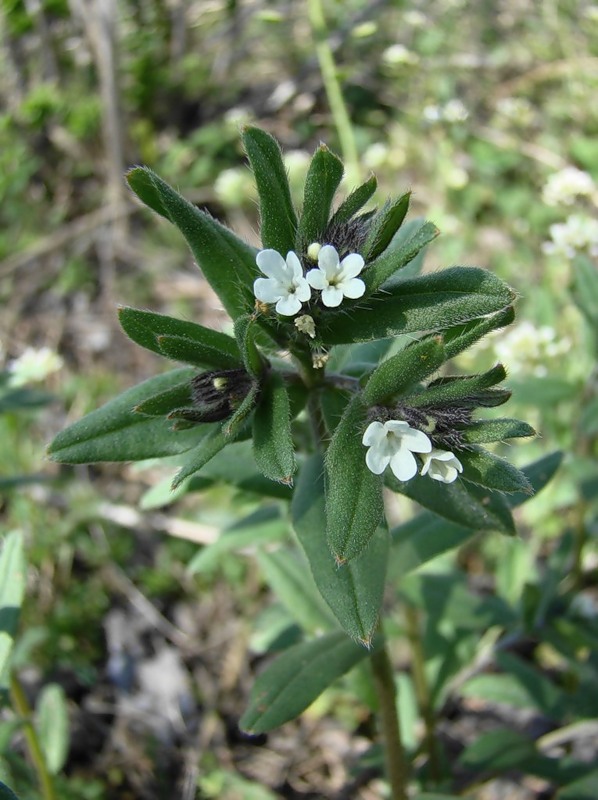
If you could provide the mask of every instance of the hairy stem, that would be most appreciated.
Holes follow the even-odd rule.
[[[411,672],[420,713],[424,721],[425,729],[425,739],[429,760],[429,770],[431,779],[435,783],[439,782],[441,775],[438,747],[435,725],[435,717],[425,669],[425,657],[422,646],[419,623],[419,615],[416,609],[409,605],[405,605],[405,615],[407,634],[411,648]]]
[[[332,51],[328,41],[328,34],[325,17],[321,0],[308,0],[308,14],[315,41],[315,47],[324,86],[333,118],[348,176],[352,182],[358,183],[360,179],[360,167],[357,148],[352,126],[339,81]]]
[[[391,800],[407,800],[407,772],[405,755],[402,742],[396,704],[397,697],[393,671],[386,645],[372,654],[371,661],[374,681],[379,703],[379,721],[387,774],[391,789]]]
[[[10,680],[10,692],[14,708],[23,720],[23,729],[30,757],[37,775],[43,800],[57,800],[52,779],[48,770],[37,732],[32,722],[32,711],[22,686],[17,676],[13,673]]]

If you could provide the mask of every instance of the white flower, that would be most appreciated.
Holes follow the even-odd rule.
[[[410,427],[407,422],[399,420],[390,420],[384,423],[378,421],[372,422],[366,430],[363,436],[362,443],[369,448],[366,454],[366,463],[369,469],[375,474],[381,474],[389,464],[392,471],[398,480],[405,481],[410,480],[417,472],[417,463],[413,453],[428,453],[432,451],[432,444],[427,435],[421,431]]]
[[[575,167],[567,167],[557,172],[552,174],[548,179],[544,187],[542,196],[545,203],[552,206],[563,205],[573,205],[577,196],[588,196],[592,195],[596,188],[592,177],[587,173]]]
[[[61,369],[63,365],[63,359],[49,347],[43,347],[39,349],[28,347],[19,358],[12,361],[8,367],[10,374],[9,385],[14,388],[34,382],[41,382],[49,375]]]
[[[564,223],[558,223],[550,226],[551,241],[543,243],[543,252],[572,259],[580,251],[587,250],[591,256],[598,256],[598,220],[582,215],[570,215]]]
[[[354,253],[349,254],[340,262],[336,249],[330,245],[324,245],[318,253],[318,268],[309,271],[306,276],[309,285],[313,288],[321,291],[323,304],[328,307],[338,307],[344,298],[357,299],[365,293],[365,285],[363,281],[356,277],[364,267],[364,260],[361,255]]]
[[[302,303],[308,301],[311,296],[311,290],[303,274],[303,270],[298,257],[293,251],[288,252],[286,262],[280,253],[272,249],[267,249],[259,252],[256,257],[256,262],[259,268],[268,278],[257,278],[254,283],[254,295],[260,301],[266,303],[276,303],[276,310],[280,315],[293,316],[300,311]]]
[[[428,474],[430,478],[445,483],[452,483],[463,470],[463,466],[456,456],[451,452],[438,449],[433,449],[423,456],[423,466],[421,472],[422,476]]]

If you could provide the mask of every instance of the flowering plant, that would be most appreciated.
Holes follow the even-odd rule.
[[[127,307],[119,309],[122,327],[132,340],[160,355],[190,365],[153,377],[61,432],[48,449],[53,460],[70,463],[177,456],[181,465],[172,485],[178,491],[191,487],[198,473],[210,480],[225,480],[289,502],[292,523],[327,609],[318,625],[327,635],[292,647],[257,681],[254,698],[241,724],[254,731],[264,731],[297,715],[334,679],[383,646],[381,635],[376,636],[386,577],[402,535],[390,531],[384,515],[383,487],[415,500],[453,525],[450,543],[442,534],[428,547],[431,553],[443,551],[481,529],[515,533],[511,509],[547,480],[546,473],[523,472],[485,448],[485,444],[534,434],[530,425],[510,418],[475,419],[476,410],[505,404],[510,392],[498,386],[507,374],[500,363],[480,375],[455,376],[443,370],[447,362],[489,333],[513,321],[513,291],[496,276],[480,268],[455,267],[420,275],[423,250],[439,233],[432,223],[406,220],[409,192],[373,211],[363,211],[377,189],[372,176],[333,210],[333,201],[344,172],[342,162],[325,146],[318,147],[309,166],[301,215],[294,209],[278,144],[264,131],[249,126],[242,135],[259,194],[262,249],[257,250],[190,203],[147,168],[134,168],[126,177],[140,200],[180,229],[205,276],[234,321],[234,337],[193,322]],[[304,665],[318,658],[318,669],[295,675],[299,657]]]

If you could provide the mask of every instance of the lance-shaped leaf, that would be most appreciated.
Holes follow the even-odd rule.
[[[171,423],[166,419],[148,417],[135,412],[135,408],[163,391],[191,380],[197,371],[192,368],[183,368],[153,377],[118,396],[100,408],[92,412],[57,435],[48,448],[48,455],[53,461],[76,464],[104,461],[124,461],[176,455],[192,448],[206,434],[207,426],[200,425],[186,431],[173,432]]]
[[[536,431],[528,424],[520,420],[507,418],[497,418],[499,419],[477,421],[469,424],[462,432],[463,441],[469,444],[481,444],[490,442],[503,441],[513,438],[519,438],[528,437],[536,435]]]
[[[453,358],[470,347],[478,341],[484,336],[492,331],[508,326],[514,321],[515,315],[513,307],[510,306],[496,314],[481,320],[475,320],[448,331],[444,332],[445,351],[446,349],[447,359]]]
[[[235,319],[254,304],[253,283],[259,272],[255,260],[257,250],[244,242],[224,226],[189,202],[149,169],[137,167],[127,174],[128,183],[142,201],[173,223],[184,236],[202,272],[220,299],[228,313]]]
[[[240,720],[241,729],[255,734],[271,730],[295,718],[310,705],[330,685],[371,653],[347,637],[341,630],[294,646],[288,649],[264,670],[255,682],[251,692],[249,706]]]
[[[190,339],[181,336],[159,335],[158,344],[163,355],[170,359],[206,368],[214,368],[222,370],[239,368],[242,364],[241,359],[232,357],[208,345],[202,345]]]
[[[122,306],[119,310],[119,321],[126,334],[138,344],[156,353],[172,358],[178,358],[178,355],[171,355],[171,352],[176,352],[176,343],[171,343],[170,338],[183,339],[187,342],[191,342],[196,349],[195,360],[188,362],[223,369],[239,367],[242,363],[241,355],[234,339],[230,336],[195,323],[148,311]],[[186,355],[193,355],[191,344],[180,344],[189,350]]]
[[[260,392],[260,388],[258,383],[254,382],[239,406],[235,411],[233,415],[224,425],[223,429],[224,435],[230,438],[235,437],[251,413],[256,408]]]
[[[320,145],[316,151],[311,161],[305,184],[303,208],[297,234],[297,245],[295,249],[299,252],[304,252],[312,242],[320,242],[323,234],[327,227],[333,199],[342,178],[344,170],[342,161],[324,145]]]
[[[253,424],[254,456],[259,469],[266,477],[290,486],[296,466],[290,419],[290,409],[287,391],[281,377],[276,373],[271,373],[262,386],[259,403],[254,415]]]
[[[506,371],[500,363],[486,372],[473,376],[457,377],[451,376],[441,378],[433,382],[423,392],[410,396],[404,400],[412,406],[417,407],[426,406],[460,404],[465,400],[475,397],[506,378]]]
[[[461,545],[473,536],[474,529],[449,522],[430,512],[423,512],[411,520],[391,530],[392,544],[390,553],[389,572],[390,577],[394,582],[441,554]],[[562,454],[557,452],[544,457],[524,467],[523,471],[536,493],[543,489],[553,477],[562,460]],[[516,493],[500,499],[508,503],[510,507],[516,507],[530,500],[530,494]],[[490,497],[496,497],[495,493],[489,493]]]
[[[11,656],[25,590],[26,572],[26,563],[23,542],[23,534],[19,531],[11,531],[3,539],[0,551],[0,690],[7,690],[9,685]]]
[[[207,434],[188,454],[183,465],[172,481],[172,490],[176,489],[185,479],[196,473],[227,445],[231,440],[229,436],[225,435],[222,425],[218,425],[212,424]]]
[[[405,393],[438,369],[443,363],[445,359],[444,349],[441,337],[429,337],[404,348],[397,354],[383,361],[373,372],[368,380],[363,393],[365,401],[370,405],[383,404],[398,394]]]
[[[361,397],[357,394],[348,405],[333,435],[326,457],[326,471],[327,475],[326,496],[327,540],[338,563],[343,563],[357,557],[367,546],[383,518],[382,478],[369,470],[365,461],[365,449],[361,442],[365,426],[367,409]]]
[[[327,544],[324,483],[324,467],[321,455],[314,455],[303,465],[298,480],[291,507],[293,526],[308,559],[316,585],[346,633],[353,639],[369,648],[375,630],[383,597],[389,542],[387,527],[380,524],[362,554],[339,568]]]
[[[366,262],[372,261],[385,251],[402,223],[408,211],[411,193],[407,192],[395,200],[388,200],[384,205],[372,218],[366,239],[361,249],[361,254]]]
[[[377,180],[373,174],[369,179],[354,190],[341,204],[330,220],[330,227],[332,228],[348,221],[363,208],[375,193],[377,186]]]
[[[515,534],[515,526],[506,499],[501,495],[461,481],[456,481],[450,484],[444,484],[424,476],[417,475],[409,481],[405,482],[398,481],[388,469],[385,478],[386,485],[394,491],[406,496],[434,512],[440,516],[466,528],[477,530],[496,530],[509,535]],[[457,455],[461,460],[461,452]]]
[[[496,455],[480,448],[474,451],[459,452],[458,457],[463,466],[463,479],[487,488],[502,492],[520,492],[533,493],[533,490],[524,474],[510,463]]]
[[[274,138],[264,131],[254,127],[246,127],[242,133],[242,139],[256,182],[260,203],[260,231],[263,249],[271,248],[279,252],[284,258],[290,250],[294,250],[297,225],[296,214],[292,203],[287,175],[279,145]]]
[[[266,364],[257,346],[257,336],[259,331],[254,317],[244,315],[236,320],[234,329],[237,342],[242,356],[243,362],[248,372],[258,379],[264,371]]]
[[[403,281],[383,295],[377,295],[362,303],[349,316],[343,313],[331,313],[322,318],[319,329],[324,343],[329,345],[365,341],[418,331],[439,331],[503,309],[513,301],[514,294],[505,283],[491,273],[479,268],[453,267],[440,272]]]
[[[186,380],[146,399],[132,409],[137,413],[152,417],[164,417],[174,411],[185,407],[191,408],[193,404],[191,392],[191,382]]]
[[[392,244],[377,257],[367,268],[363,274],[367,293],[370,294],[375,291],[400,270],[407,265],[432,241],[439,235],[439,230],[431,222],[423,222],[407,239],[394,248]]]

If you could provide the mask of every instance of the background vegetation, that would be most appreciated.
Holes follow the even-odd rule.
[[[127,340],[116,322],[119,302],[226,328],[227,320],[173,228],[152,218],[132,199],[121,177],[127,167],[142,162],[256,244],[255,195],[239,144],[239,125],[252,121],[270,130],[282,143],[292,183],[300,191],[310,153],[321,140],[342,151],[319,65],[307,4],[298,2],[2,0],[0,15],[0,326],[3,372],[0,402],[0,524],[4,533],[21,530],[28,560],[27,583],[13,590],[25,596],[12,664],[47,742],[63,743],[45,757],[63,798],[162,798],[383,797],[372,738],[367,675],[356,671],[297,721],[264,738],[245,739],[236,726],[254,676],[267,655],[301,636],[295,598],[277,595],[276,570],[242,536],[210,549],[220,529],[259,507],[255,494],[215,479],[207,492],[175,501],[166,490],[176,467],[158,464],[57,468],[44,461],[44,445],[58,430],[124,388],[168,366]],[[518,511],[519,539],[480,535],[397,583],[390,599],[404,730],[420,786],[483,798],[595,798],[598,794],[598,671],[596,485],[598,294],[596,283],[598,180],[598,6],[584,0],[375,2],[325,2],[331,44],[363,172],[376,171],[380,199],[413,188],[413,211],[434,221],[443,233],[427,253],[426,270],[453,264],[479,264],[497,273],[519,292],[518,320],[477,353],[484,368],[493,357],[509,366],[514,399],[508,414],[532,421],[542,437],[508,452],[520,466],[560,449],[567,456],[544,493]],[[25,798],[39,798],[35,774],[22,756],[26,737],[12,694],[0,723],[1,777]],[[553,176],[572,166],[592,178],[571,191]],[[442,743],[433,774],[425,741],[432,727]],[[7,540],[12,575],[23,560],[14,535]],[[415,511],[405,502],[393,507],[395,523],[408,521]]]

